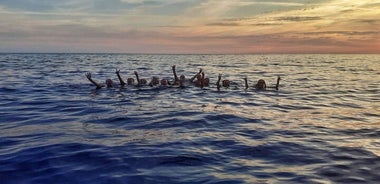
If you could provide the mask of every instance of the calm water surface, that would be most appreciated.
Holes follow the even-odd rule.
[[[209,183],[375,183],[380,181],[380,55],[127,55],[105,54],[0,54],[0,183]],[[175,64],[179,73],[190,77],[201,67],[214,84],[219,73],[236,83],[230,88],[217,91],[214,85],[202,89],[194,87],[176,88],[127,87],[96,90],[83,74],[90,71],[94,79],[101,82],[110,77],[116,82],[115,68],[120,68],[123,78],[133,77],[133,71],[138,70],[142,78],[156,76],[172,78],[170,67]],[[252,89],[244,90],[242,77],[247,76],[251,85],[259,79],[265,79],[268,85],[274,85],[278,74],[282,78],[279,91],[257,91]]]

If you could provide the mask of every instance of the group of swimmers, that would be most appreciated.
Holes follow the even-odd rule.
[[[135,84],[135,78],[128,78],[126,83],[120,74],[120,70],[116,68],[116,74],[120,82],[121,86],[131,85],[142,86],[147,85],[152,86],[179,86],[177,87],[193,86],[202,88],[210,85],[210,81],[209,78],[205,78],[205,74],[201,68],[192,78],[188,79],[183,75],[178,76],[176,72],[176,65],[172,65],[172,71],[175,78],[171,81],[167,79],[160,79],[154,75],[149,83],[146,79],[141,79],[137,71],[133,71],[135,76],[137,84]],[[114,82],[110,79],[106,79],[105,84],[99,83],[92,79],[91,73],[87,71],[86,75],[87,79],[99,89],[103,87],[114,87]],[[268,88],[275,88],[277,91],[279,87],[279,82],[281,78],[278,75],[276,85],[273,87],[267,87],[266,82],[262,79],[258,80],[256,84],[252,87],[259,90],[264,90]],[[218,74],[218,79],[216,83],[216,86],[219,91],[221,87],[229,88],[232,83],[230,80],[224,79],[226,80],[221,80],[222,74]],[[249,88],[247,77],[243,78],[245,85],[245,89]]]

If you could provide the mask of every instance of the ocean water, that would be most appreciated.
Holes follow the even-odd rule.
[[[144,55],[112,54],[0,54],[0,183],[155,183],[208,183],[376,183],[380,181],[380,55]],[[143,79],[158,76],[162,78],[172,78],[171,65],[177,65],[177,73],[191,77],[201,68],[214,84],[218,73],[234,82],[233,86],[218,91],[213,84],[202,89],[189,86],[184,88],[136,87],[132,86],[97,89],[87,80],[84,74],[90,71],[96,81],[103,82],[108,78],[118,81],[114,70],[119,67],[123,78],[133,77],[133,71],[138,71]],[[282,76],[279,90],[258,91],[253,89],[244,90],[242,79],[246,76],[252,86],[258,79],[264,79],[270,87],[275,85],[277,76]]]

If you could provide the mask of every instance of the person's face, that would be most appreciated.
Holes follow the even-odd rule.
[[[107,87],[112,87],[113,85],[113,81],[111,79],[107,79],[106,82]]]
[[[155,85],[159,84],[159,79],[157,77],[153,77],[152,82],[153,85]]]
[[[168,84],[166,79],[162,79],[161,81],[161,85],[167,86],[166,85]]]
[[[132,78],[128,78],[127,81],[128,86],[129,85],[133,85],[134,83],[134,79]]]
[[[262,89],[266,88],[266,85],[264,80],[260,79],[257,83],[257,88]]]
[[[140,83],[143,84],[147,84],[147,80],[143,79],[140,79]]]
[[[209,85],[209,78],[205,78],[207,79],[204,79],[204,85],[207,86]]]
[[[180,78],[181,81],[184,81],[185,80],[185,76],[183,75],[181,75]]]
[[[202,78],[201,74],[198,74],[196,78],[198,79],[196,80],[201,80]]]

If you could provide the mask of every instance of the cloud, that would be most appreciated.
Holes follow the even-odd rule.
[[[289,16],[287,17],[279,17],[275,19],[278,21],[292,21],[296,22],[309,21],[322,20],[322,18],[321,17],[311,16]]]
[[[55,9],[56,5],[59,4],[63,4],[61,3],[65,1],[53,0],[2,0],[1,2],[0,0],[0,5],[12,9],[16,9],[28,11],[47,11]]]
[[[63,11],[86,12],[91,12],[96,13],[94,12],[105,13],[120,13],[120,11],[145,6],[156,6],[162,4],[158,1],[133,1],[111,0],[68,0],[64,1],[56,0],[0,0],[0,5],[6,8],[13,10],[17,10],[31,12],[50,12]]]
[[[205,24],[208,26],[228,26],[226,27],[235,26],[240,26],[240,24],[231,22],[227,23],[223,22],[217,22],[213,23]]]
[[[380,35],[380,31],[325,31],[321,32],[307,32],[302,34],[309,35],[346,35],[350,36],[357,35]]]
[[[354,1],[340,0],[318,0],[314,1],[300,0],[273,0],[269,1],[259,0],[150,0],[68,0],[64,1],[52,0],[1,0],[0,5],[0,52],[7,48],[18,48],[26,50],[41,49],[63,51],[69,51],[84,48],[95,51],[136,52],[215,52],[219,53],[280,52],[328,52],[335,49],[341,52],[345,50],[350,52],[359,47],[375,49],[380,50],[380,34],[377,28],[380,24],[378,13],[380,9],[379,2],[371,0]]]

